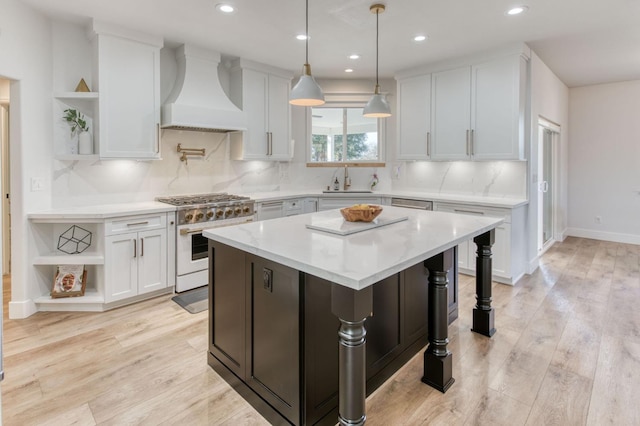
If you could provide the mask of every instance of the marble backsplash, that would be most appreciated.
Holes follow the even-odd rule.
[[[52,179],[53,208],[154,200],[158,196],[215,192],[226,192],[240,194],[267,191],[308,189],[314,191],[326,189],[337,177],[342,185],[344,168],[328,168],[306,167],[304,149],[298,146],[293,162],[240,161],[230,160],[229,141],[225,134],[168,130],[162,133],[162,160],[145,161],[117,160],[56,161],[54,175]],[[388,162],[385,168],[349,168],[349,174],[352,180],[352,189],[369,189],[375,172],[380,179],[375,191],[387,191],[395,189],[415,190],[433,193],[451,193],[493,197],[526,198],[526,162],[506,162]],[[189,156],[187,162],[182,162],[176,148],[178,143],[187,148],[206,148],[205,157]]]

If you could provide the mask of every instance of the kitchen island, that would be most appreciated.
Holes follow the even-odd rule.
[[[365,420],[365,399],[368,382],[379,372],[383,377],[405,360],[410,348],[420,344],[420,323],[428,332],[428,347],[424,355],[424,382],[444,392],[453,384],[451,353],[447,348],[448,272],[453,268],[456,245],[473,237],[478,247],[477,302],[473,317],[473,331],[489,336],[494,333],[491,300],[491,248],[494,228],[503,220],[447,213],[386,207],[377,220],[397,222],[347,235],[340,235],[340,211],[334,210],[204,231],[203,235],[210,239],[210,314],[209,363],[272,423],[293,424],[335,424],[336,417],[326,415],[333,411],[331,390],[332,380],[317,385],[313,380],[333,373],[326,366],[338,365],[338,421],[342,424],[363,424]],[[377,340],[379,335],[395,335],[395,347],[380,350],[374,364],[366,357],[372,353],[366,341],[375,347],[387,346],[385,339]],[[414,321],[414,327],[408,327],[411,312],[417,317],[428,316],[427,321]],[[334,337],[328,341],[321,338],[328,330]],[[387,298],[394,294],[400,295],[396,301]],[[366,339],[368,328],[376,332]],[[346,224],[352,228],[366,224]],[[328,233],[322,228],[335,228]]]

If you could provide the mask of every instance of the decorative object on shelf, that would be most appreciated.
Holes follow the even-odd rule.
[[[78,147],[72,144],[71,153],[74,154],[79,150],[80,145],[81,145],[83,153],[93,154],[93,148],[91,140],[91,136],[89,133],[89,128],[84,114],[75,109],[65,109],[63,118],[71,127],[71,137],[73,137],[76,133],[78,137]],[[92,152],[86,152],[90,150]],[[82,135],[86,133],[86,135]]]
[[[308,0],[306,0],[305,49],[305,62],[303,66],[303,71],[298,81],[291,91],[289,101],[290,104],[300,106],[317,106],[325,104],[324,94],[312,75],[308,57],[309,32],[308,29]]]
[[[78,254],[83,252],[91,245],[92,233],[89,231],[76,225],[73,225],[59,236],[57,249],[68,254]]]
[[[371,12],[376,14],[376,83],[374,91],[374,94],[364,108],[362,116],[376,118],[383,118],[391,116],[391,112],[390,107],[383,94],[380,93],[380,89],[378,75],[378,28],[379,14],[385,12],[385,5],[381,4],[373,4],[370,8]]]
[[[383,210],[381,206],[377,205],[363,204],[358,204],[350,207],[342,208],[340,211],[343,217],[346,221],[353,222],[361,221],[364,222],[370,222],[374,220]]]
[[[51,294],[52,298],[73,297],[84,296],[86,285],[86,277],[87,273],[83,265],[58,265],[54,279]]]
[[[373,177],[370,186],[371,190],[374,190],[375,186],[378,184],[379,180],[377,173],[373,173]]]
[[[91,132],[83,131],[78,134],[78,153],[82,155],[89,155],[93,154],[93,145]]]
[[[182,148],[180,142],[177,146],[177,152],[182,154],[180,157],[180,161],[186,162],[184,163],[188,165],[187,156],[200,156],[204,157],[205,155],[205,148],[198,149],[196,148]]]
[[[81,79],[77,86],[75,90],[75,92],[89,92],[91,91],[83,78],[81,78]]]

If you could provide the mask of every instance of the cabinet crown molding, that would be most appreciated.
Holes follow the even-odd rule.
[[[531,50],[529,46],[523,43],[513,43],[497,49],[492,49],[441,61],[425,64],[401,71],[395,74],[394,78],[397,80],[414,77],[440,71],[444,71],[468,65],[476,64],[504,57],[515,55],[519,55],[528,61],[531,56]]]

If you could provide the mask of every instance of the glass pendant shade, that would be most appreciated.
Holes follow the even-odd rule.
[[[290,96],[289,103],[298,106],[319,106],[325,103],[323,92],[311,74],[310,65],[304,63],[303,72],[297,83],[290,92]]]
[[[391,116],[391,112],[390,107],[384,95],[379,93],[379,85],[376,85],[375,93],[365,106],[363,110],[363,116],[367,117],[376,118],[385,118]]]

